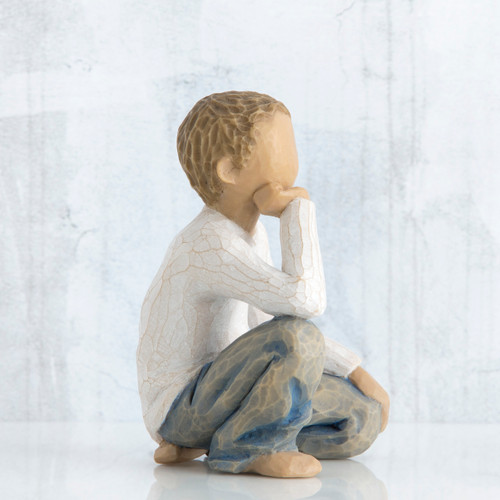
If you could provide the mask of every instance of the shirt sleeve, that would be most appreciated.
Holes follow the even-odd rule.
[[[324,337],[325,343],[325,361],[324,372],[337,376],[346,377],[360,365],[362,361],[361,358],[344,346],[327,337]]]
[[[255,237],[259,255],[263,258],[266,263],[272,266],[273,264],[267,233],[265,228],[261,221],[258,221],[257,226],[257,232]],[[248,309],[248,323],[249,329],[252,329],[267,321],[271,320],[273,316],[264,312],[256,307],[249,304]]]
[[[282,271],[265,262],[243,239],[232,234],[218,234],[216,245],[210,244],[210,251],[201,253],[203,281],[215,294],[244,301],[270,315],[292,315],[304,318],[311,318],[323,313],[326,306],[326,294],[324,277],[316,226],[315,205],[309,200],[298,198],[288,204],[280,218],[280,232],[282,259]]]

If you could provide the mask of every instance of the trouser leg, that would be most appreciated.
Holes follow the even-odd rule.
[[[313,411],[311,420],[299,433],[297,439],[297,445],[300,451],[314,456],[319,459],[341,459],[358,455],[370,447],[380,432],[381,420],[381,404],[373,399],[366,396],[362,393],[347,379],[327,374],[323,374],[321,381],[312,399]]]
[[[295,450],[298,431],[311,419],[312,409],[311,400],[321,379],[324,363],[324,342],[322,334],[311,322],[291,317],[279,317],[263,324],[243,335],[221,352],[214,362],[205,366],[195,380],[187,386],[174,403],[159,431],[165,440],[183,446],[209,449],[208,465],[213,469],[230,472],[242,472],[257,456],[278,451]]]

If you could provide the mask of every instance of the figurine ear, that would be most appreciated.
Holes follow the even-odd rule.
[[[229,157],[224,157],[218,161],[216,168],[217,174],[219,178],[223,183],[230,184],[235,184],[236,182],[239,171],[234,165]]]

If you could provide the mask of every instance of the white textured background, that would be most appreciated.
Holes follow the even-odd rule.
[[[234,89],[264,91],[285,102],[293,115],[301,165],[298,183],[308,188],[318,208],[321,242],[326,271],[329,305],[319,324],[325,334],[348,345],[364,357],[366,367],[391,391],[394,421],[494,422],[500,416],[500,200],[500,31],[500,3],[496,0],[469,1],[429,0],[231,1],[131,0],[0,0],[0,419],[140,420],[134,358],[141,301],[171,239],[202,207],[178,164],[175,151],[176,128],[195,101],[212,92]],[[278,221],[265,221],[274,232]],[[279,258],[276,238],[272,252]]]

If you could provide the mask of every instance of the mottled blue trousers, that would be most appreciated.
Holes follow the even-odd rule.
[[[346,458],[362,453],[372,444],[380,431],[381,419],[381,404],[364,395],[347,379],[323,373],[324,359],[324,337],[312,322],[291,316],[280,316],[260,325],[240,337],[220,353],[214,361],[205,365],[198,374],[178,395],[159,430],[165,441],[186,447],[208,449],[208,466],[215,470],[236,473],[243,471],[259,455],[280,451],[301,451],[319,458]]]

